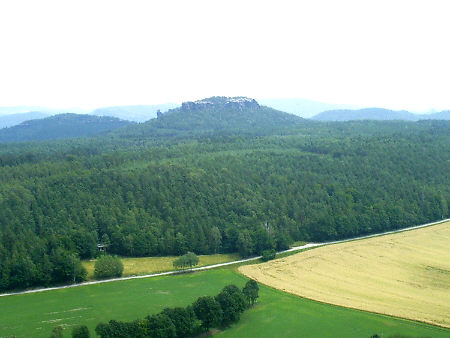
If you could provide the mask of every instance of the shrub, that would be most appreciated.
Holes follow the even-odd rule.
[[[87,326],[83,325],[81,325],[73,328],[72,333],[72,338],[90,338],[90,334],[88,329]]]
[[[262,253],[262,260],[264,261],[268,261],[274,259],[276,255],[276,253],[274,249],[269,249],[271,250],[264,250]]]
[[[103,278],[118,277],[122,276],[123,270],[123,265],[118,256],[103,255],[96,260],[94,270],[94,274],[95,278]]]
[[[63,336],[63,328],[60,326],[56,326],[58,327],[54,327],[50,335],[50,338],[62,338]]]

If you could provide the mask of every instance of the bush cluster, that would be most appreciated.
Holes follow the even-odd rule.
[[[124,269],[123,265],[119,257],[115,256],[107,255],[102,255],[96,260],[94,268],[94,274],[95,278],[100,279],[106,278],[121,277]]]
[[[269,250],[264,250],[262,253],[262,258],[260,258],[264,261],[268,261],[274,259],[276,255],[276,251],[273,249],[267,249]]]

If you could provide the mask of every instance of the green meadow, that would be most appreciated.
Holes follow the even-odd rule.
[[[169,306],[187,306],[200,296],[217,294],[225,285],[232,283],[242,287],[247,279],[231,268],[213,270],[190,274],[114,282],[31,294],[0,297],[0,337],[7,337],[13,335],[20,337],[48,337],[54,326],[61,325],[65,327],[64,335],[69,337],[72,325],[86,324],[94,337],[94,328],[99,322],[113,319],[130,321],[152,313],[156,313]],[[219,334],[223,336],[240,337],[369,337],[376,332],[384,337],[396,334],[411,336],[450,337],[450,330],[405,320],[315,302],[260,285],[260,299],[254,307],[244,313],[240,322]]]
[[[323,338],[330,337],[346,337],[368,338],[375,334],[385,338],[398,335],[402,338],[411,337],[450,337],[450,330],[430,325],[347,308],[335,306],[306,299],[274,289],[260,284],[260,298],[258,303],[250,310],[243,313],[241,320],[230,328],[220,333],[219,337],[318,337]]]

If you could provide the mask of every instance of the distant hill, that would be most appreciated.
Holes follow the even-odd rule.
[[[365,109],[353,110],[346,109],[344,110],[331,110],[320,113],[311,118],[315,120],[326,121],[340,121],[363,120],[399,120],[414,121],[431,119],[438,120],[450,120],[450,111],[446,111],[430,114],[416,114],[406,111],[397,111],[380,108],[363,108]]]
[[[305,120],[297,116],[279,111],[272,108],[259,105],[259,103],[253,99],[242,97],[213,97],[193,102],[184,102],[180,107],[170,110],[165,113],[160,113],[157,118],[136,126],[131,126],[122,130],[117,131],[124,136],[139,135],[169,136],[201,134],[210,133],[252,133],[273,130],[282,127],[291,126],[295,124],[304,122]]]
[[[19,124],[25,121],[39,119],[44,118],[50,116],[49,114],[36,111],[32,111],[34,112],[18,113],[16,114],[0,115],[0,128],[2,128],[11,127]]]
[[[18,125],[8,128],[0,129],[0,142],[14,142],[38,140],[45,140],[93,136],[113,130],[131,124],[131,122],[122,120],[112,117],[101,117],[88,115],[74,114],[61,114],[41,119],[26,121]]]
[[[424,114],[420,115],[420,119],[423,120],[427,119],[440,120],[450,120],[450,110],[446,110],[448,111],[443,111],[435,113],[429,114]]]
[[[109,116],[116,117],[121,119],[126,120],[137,122],[144,122],[157,117],[157,111],[165,112],[166,111],[174,108],[179,107],[179,104],[171,103],[165,103],[167,104],[151,105],[141,105],[119,106],[105,107],[96,109],[90,114],[100,116]]]
[[[315,101],[306,99],[294,98],[288,98],[284,99],[280,98],[281,99],[262,99],[257,101],[263,105],[265,105],[281,111],[289,113],[305,118],[309,118],[319,113],[327,110],[348,109],[355,109],[360,108],[354,105],[344,104],[332,104]]]
[[[361,120],[407,120],[412,121],[417,120],[416,115],[413,114],[407,111],[396,111],[380,108],[363,108],[365,109],[353,110],[348,109],[332,110],[324,111],[316,115],[312,118],[316,120],[329,121],[338,121]]]
[[[0,116],[3,115],[9,115],[26,113],[36,111],[42,112],[47,111],[47,109],[43,107],[37,106],[1,106],[0,109]]]
[[[52,115],[64,113],[85,114],[90,113],[90,110],[79,108],[52,108],[40,106],[0,106],[0,116],[33,112],[40,112],[48,115]]]

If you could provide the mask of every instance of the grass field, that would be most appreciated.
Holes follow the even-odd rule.
[[[142,257],[138,258],[120,258],[124,266],[124,276],[140,275],[149,274],[174,270],[173,261],[178,257]],[[199,255],[199,262],[198,266],[204,266],[228,262],[240,259],[240,257],[236,254],[216,254],[214,255]],[[88,272],[88,279],[93,279],[95,260],[90,260],[81,262]]]
[[[239,268],[242,273],[272,287],[305,297],[333,304],[422,321],[443,326],[450,327],[450,222],[400,233],[326,246],[263,264],[243,266]]]
[[[309,300],[268,287],[260,284],[260,299],[253,309],[245,312],[239,322],[228,329],[220,333],[219,337],[255,337],[264,338],[298,337],[343,338],[368,338],[376,333],[384,338],[398,335],[403,338],[410,337],[450,337],[450,330],[429,325],[351,309],[330,305]]]
[[[92,336],[98,322],[112,319],[125,320],[133,320],[159,311],[168,306],[186,306],[202,295],[215,295],[223,286],[232,283],[242,287],[247,279],[230,268],[213,270],[190,274],[115,282],[23,295],[0,297],[0,338],[15,335],[22,337],[47,337],[54,326],[62,325],[66,328],[64,336],[69,336],[72,325],[84,324],[88,326]],[[394,334],[401,334],[413,336],[449,337],[450,330],[428,325],[320,303],[298,297],[260,285],[260,299],[255,307],[245,312],[240,322],[219,334],[232,337],[289,337],[297,336],[310,337],[369,337],[375,333],[382,334],[384,338]]]
[[[169,306],[186,306],[202,295],[216,295],[222,287],[229,283],[235,283],[240,286],[244,285],[246,279],[240,275],[232,273],[228,270],[216,270],[199,273],[113,282],[45,292],[4,297],[0,297],[0,337],[12,335],[23,337],[48,337],[52,328],[58,325],[62,325],[69,328],[74,325],[83,324],[87,325],[93,335],[95,326],[101,321],[105,322],[111,319],[126,320],[132,320],[142,318],[151,313],[156,313]]]

